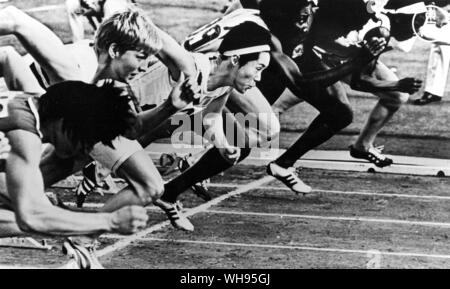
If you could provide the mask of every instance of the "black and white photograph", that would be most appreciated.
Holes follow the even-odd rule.
[[[172,286],[182,288],[233,288],[236,284],[269,288],[277,281],[274,269],[450,269],[450,81],[450,0],[0,0],[0,269],[168,269]]]

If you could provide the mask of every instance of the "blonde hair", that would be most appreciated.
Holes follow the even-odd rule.
[[[97,53],[108,50],[111,44],[115,43],[120,53],[122,53],[128,50],[143,50],[150,55],[153,55],[159,52],[163,48],[162,40],[158,32],[156,27],[149,18],[144,15],[144,12],[138,9],[135,9],[124,12],[116,13],[102,22],[95,35],[94,46]]]

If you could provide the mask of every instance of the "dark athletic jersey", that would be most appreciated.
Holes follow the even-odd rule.
[[[39,118],[36,106],[35,105],[36,97],[26,94],[21,94],[9,100],[7,105],[8,111],[8,116],[6,117],[0,118],[0,131],[7,133],[14,130],[24,130],[35,134],[41,138],[42,136],[39,128],[40,126]]]

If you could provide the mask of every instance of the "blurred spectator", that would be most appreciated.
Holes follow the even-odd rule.
[[[414,101],[413,104],[418,105],[425,105],[433,102],[437,102],[441,101],[444,95],[448,76],[448,72],[450,63],[450,44],[443,42],[436,42],[431,45],[427,69],[427,75],[425,85],[425,89],[424,93],[422,97]],[[450,12],[450,5],[443,7],[448,12]],[[445,25],[449,25],[448,23]]]
[[[117,12],[124,11],[131,9],[136,2],[133,0],[66,0],[65,4],[69,19],[69,23],[72,33],[73,42],[79,41],[85,38],[84,23],[84,18],[86,18],[95,32],[99,24],[106,18]]]

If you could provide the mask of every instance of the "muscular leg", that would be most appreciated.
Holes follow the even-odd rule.
[[[293,166],[298,159],[311,150],[328,140],[338,132],[350,124],[353,119],[353,113],[351,108],[344,88],[342,82],[337,82],[325,88],[313,83],[305,85],[303,95],[296,95],[310,104],[317,109],[320,113],[298,140],[294,144],[288,148],[286,152],[277,159],[275,163],[280,166],[286,168]],[[329,69],[314,53],[308,52],[298,61],[298,65],[306,72],[310,72],[323,71]],[[276,79],[262,79],[269,83],[277,80]]]
[[[216,175],[232,167],[234,165],[224,159],[217,148],[213,147],[203,154],[199,160],[191,167],[164,185],[164,193],[161,198],[164,201],[171,203],[175,203],[179,195],[188,189],[193,185]],[[235,131],[237,135],[245,135],[245,133],[241,127],[236,122],[235,127]],[[250,151],[249,149],[241,149],[241,156],[239,161],[248,156]],[[228,120],[226,124],[230,124]]]
[[[298,140],[282,155],[275,161],[278,165],[285,168],[293,166],[298,159],[306,153],[328,140],[339,131],[349,125],[352,121],[353,116],[351,108],[349,104],[345,90],[342,83],[338,82],[325,89],[316,87],[310,87],[302,97],[306,101],[320,111],[320,113]]]
[[[22,231],[21,231],[17,224],[14,212],[2,208],[0,203],[0,238],[9,237],[14,237],[23,236],[27,234]]]
[[[47,73],[52,83],[67,80],[75,80],[84,79],[74,55],[68,52],[61,40],[47,27],[27,14],[12,5],[0,10],[0,35],[14,34],[19,40],[25,48],[42,67]]]
[[[110,198],[100,210],[103,212],[110,212],[127,205],[140,205],[144,206],[152,203],[153,199],[157,199],[162,195],[163,189],[163,181],[159,173],[153,163],[151,159],[145,151],[143,150],[135,153],[124,162],[118,169],[116,173],[121,177],[127,180],[130,185],[125,188]]]
[[[25,234],[19,227],[16,221],[15,213],[12,209],[12,205],[6,191],[6,185],[5,174],[1,172],[0,177],[0,238],[7,237],[11,237],[20,236]]]
[[[259,89],[254,88],[242,94],[234,90],[231,94],[227,103],[227,107],[232,113],[236,121],[244,130],[248,138],[248,143],[243,143],[242,140],[230,140],[230,143],[234,143],[237,147],[245,147],[250,148],[259,147],[263,147],[267,145],[279,135],[280,129],[279,121],[277,116],[273,111],[270,104]]]
[[[280,128],[278,120],[272,111],[269,104],[259,90],[255,88],[243,95],[233,91],[227,104],[228,109],[224,109],[225,131],[230,131],[230,125],[234,130],[234,134],[226,133],[227,137],[230,144],[241,148],[241,154],[239,162],[246,158],[250,153],[251,148],[259,146],[263,146],[278,135]],[[228,169],[233,166],[222,157],[217,148],[212,148],[205,153],[194,165],[165,185],[165,192],[161,198],[168,202],[175,202],[178,196],[194,184],[216,175]]]
[[[23,91],[33,93],[43,93],[44,91],[38,82],[30,69],[29,65],[26,62],[13,47],[10,46],[0,47],[0,76],[4,78],[7,86],[9,90]]]
[[[406,103],[408,99],[408,94],[397,92],[386,92],[384,93],[377,93],[380,99],[371,112],[357,140],[353,146],[357,149],[366,151],[373,146],[373,143],[378,133],[392,117],[396,111],[400,108],[402,104]],[[388,68],[382,63],[378,61],[374,74],[375,77],[380,80],[387,80],[394,81],[398,80],[397,76]]]
[[[280,115],[289,109],[302,102],[304,101],[300,98],[296,96],[287,89],[277,100],[273,103],[272,108],[274,112]]]

